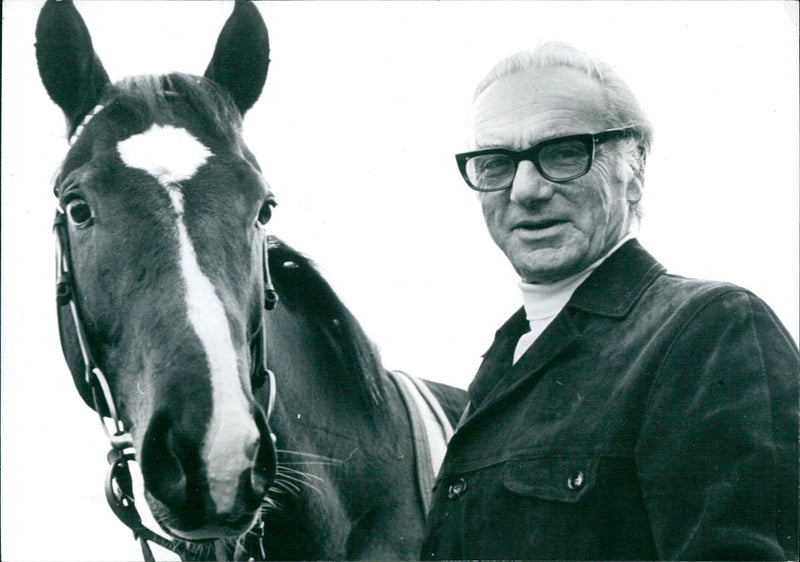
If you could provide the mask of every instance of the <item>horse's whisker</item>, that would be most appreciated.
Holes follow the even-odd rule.
[[[320,488],[309,482],[305,482],[300,480],[295,479],[296,482],[303,485],[304,487],[309,488],[315,491],[320,494],[322,494],[322,490]]]
[[[285,475],[281,475],[282,479],[283,480],[289,482],[295,482],[299,484],[305,485],[309,485],[308,481],[296,476],[283,474]]]
[[[272,484],[270,491],[274,490],[277,492],[283,491],[292,493],[292,495],[296,494],[300,492],[300,486],[288,480],[282,479],[280,480],[276,480]]]
[[[277,449],[278,454],[288,454],[301,456],[320,459],[326,461],[337,463],[343,462],[341,459],[337,459],[330,457],[313,453],[289,450],[285,449]]]
[[[290,465],[294,466],[305,465],[330,466],[339,466],[344,463],[341,461],[330,462],[322,461],[291,461],[287,462],[282,460],[280,464],[286,465]]]
[[[287,466],[278,466],[278,473],[283,473],[288,472],[294,475],[299,476],[315,479],[321,482],[325,481],[322,477],[306,472]]]
[[[268,495],[262,499],[261,509],[268,508],[279,508],[279,502],[272,497]]]
[[[280,511],[284,509],[283,504],[271,497],[265,497],[260,507],[260,511],[262,518],[267,514],[271,512]]]
[[[304,484],[309,488],[313,490],[318,493],[318,494],[323,495],[323,493],[321,489],[314,485],[309,483]]]

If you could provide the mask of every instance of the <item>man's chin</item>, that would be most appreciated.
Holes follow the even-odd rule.
[[[585,268],[577,257],[571,255],[560,248],[544,248],[539,250],[529,251],[517,260],[510,258],[522,280],[527,283],[538,284],[547,284],[556,282],[577,274]]]

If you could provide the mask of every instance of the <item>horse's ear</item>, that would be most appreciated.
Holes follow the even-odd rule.
[[[36,29],[36,56],[41,79],[50,97],[63,111],[67,120],[68,136],[72,133],[87,113],[95,107],[109,81],[109,77],[94,50],[90,35],[84,22],[71,0],[47,0],[40,13]]]
[[[222,86],[229,92],[242,115],[254,105],[260,95],[266,80],[269,63],[269,43],[267,29],[257,7],[250,1],[236,0],[234,10],[224,26],[218,39],[212,59],[205,72],[205,76]]]

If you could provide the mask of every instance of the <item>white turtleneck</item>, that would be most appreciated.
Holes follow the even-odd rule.
[[[535,284],[520,282],[519,286],[522,292],[523,304],[530,327],[530,331],[522,335],[518,342],[514,353],[513,362],[515,363],[527,350],[568,302],[574,292],[598,266],[623,244],[635,235],[629,233],[624,237],[610,250],[587,268],[576,275],[548,284]]]

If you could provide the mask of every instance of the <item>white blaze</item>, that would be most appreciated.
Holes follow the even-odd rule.
[[[147,131],[130,137],[118,143],[118,151],[124,163],[130,167],[140,169],[150,174],[163,186],[169,190],[171,186],[179,189],[175,184],[192,178],[200,167],[205,163],[212,154],[210,150],[186,130],[168,125],[162,126],[154,124]]]
[[[202,271],[184,222],[184,202],[180,182],[190,179],[212,154],[206,146],[184,129],[170,126],[154,125],[148,130],[118,143],[119,156],[127,166],[143,170],[153,176],[168,193],[176,216],[180,266],[185,288],[187,316],[206,353],[211,377],[213,400],[213,411],[202,453],[207,466],[211,496],[219,512],[229,511],[233,506],[241,472],[247,469],[253,460],[246,456],[259,435],[240,382],[237,357],[224,307],[211,281]]]

